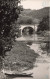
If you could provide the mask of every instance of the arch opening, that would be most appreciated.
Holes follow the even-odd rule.
[[[33,28],[28,26],[28,27],[23,28],[22,33],[22,35],[26,36],[30,36],[34,33],[34,29]]]

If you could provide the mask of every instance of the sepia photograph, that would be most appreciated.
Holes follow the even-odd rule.
[[[50,0],[0,0],[0,79],[50,79]]]

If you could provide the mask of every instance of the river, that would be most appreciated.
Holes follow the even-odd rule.
[[[40,36],[37,35],[37,34],[33,34],[35,35],[29,36],[23,37],[23,36],[19,38],[15,39],[18,41],[27,41],[28,43],[28,41],[32,41],[32,44],[31,42],[29,43],[31,44],[27,43],[27,46],[29,46],[31,50],[34,50],[36,54],[37,53],[40,55],[38,56],[40,57],[36,58],[35,67],[33,67],[33,69],[25,71],[23,72],[28,73],[34,73],[32,74],[33,78],[32,79],[50,79],[50,58],[47,54],[47,51],[46,50],[42,50],[41,48],[41,44],[45,45],[46,43],[47,42],[43,41],[44,37]],[[21,79],[25,79],[26,78],[19,78]],[[27,78],[27,79],[31,79],[31,78]],[[16,77],[16,79],[17,79],[17,78]]]
[[[47,50],[43,50],[41,47],[42,44],[43,48],[46,44],[45,40],[44,42],[44,37],[40,36],[36,34],[31,35],[33,36],[25,36],[27,37],[22,36],[18,38],[15,39],[18,41],[24,41],[25,42],[26,40],[26,44],[30,49],[35,51],[35,53],[37,53],[39,55],[38,58],[37,57],[34,65],[36,65],[32,68],[34,69],[26,70],[23,72],[28,74],[31,73],[32,73],[32,77],[24,77],[20,78],[22,77],[14,78],[12,79],[50,79],[50,58],[47,54]],[[10,79],[12,78],[7,78]]]

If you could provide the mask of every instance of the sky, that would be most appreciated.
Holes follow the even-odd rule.
[[[41,9],[41,8],[50,6],[50,0],[21,0],[21,6],[22,4],[23,8],[28,9]]]

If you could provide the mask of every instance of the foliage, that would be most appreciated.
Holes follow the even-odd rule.
[[[33,22],[33,21],[30,17],[27,21],[27,24],[32,24]]]
[[[40,31],[49,30],[49,16],[45,16],[47,17],[44,17],[40,23],[39,23],[37,31],[39,32]]]
[[[32,17],[28,16],[26,16],[20,15],[19,20],[18,18],[18,23],[21,24],[32,24],[33,22],[33,21]]]
[[[46,7],[38,10],[24,9],[21,13],[21,16],[19,18],[19,23],[22,24],[27,24],[27,20],[31,19],[33,23],[34,25],[34,23],[37,24],[35,23],[39,24],[39,23],[42,19],[44,17],[45,15],[45,17],[49,15],[49,11],[50,7]]]
[[[12,38],[16,37],[15,36],[11,36],[14,35],[14,32],[16,28],[15,27],[17,19],[19,16],[20,10],[21,10],[19,6],[18,8],[18,3],[21,1],[18,0],[0,0],[0,56],[3,56],[3,53],[6,51],[4,50],[7,44],[8,47],[9,43],[11,46]],[[15,28],[15,29],[14,30],[14,28]]]
[[[4,59],[5,65],[4,63],[5,70],[6,68],[9,69],[16,71],[18,68],[19,71],[26,68],[26,69],[30,68],[29,69],[33,68],[34,65],[33,64],[36,60],[36,59],[39,55],[35,53],[35,51],[30,49],[26,44],[28,42],[20,41],[16,41],[14,44],[14,46],[10,52],[6,52],[7,57],[6,55],[5,57],[5,61]],[[29,40],[29,42],[30,42],[30,41]]]

